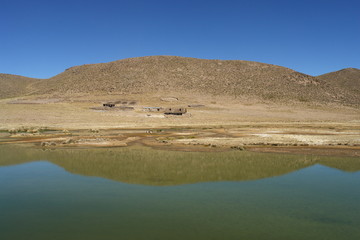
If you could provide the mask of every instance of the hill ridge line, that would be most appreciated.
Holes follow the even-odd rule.
[[[19,87],[9,86],[9,76],[0,75],[0,84],[7,78],[8,91],[4,90],[0,93],[1,98],[23,94],[39,95],[44,94],[60,94],[93,93],[97,92],[125,94],[146,94],[161,93],[165,95],[172,92],[181,93],[190,93],[204,95],[229,96],[236,98],[243,97],[252,97],[269,101],[285,102],[289,101],[323,103],[338,103],[348,105],[359,105],[359,94],[346,87],[335,84],[322,75],[317,77],[298,72],[292,69],[276,65],[252,61],[240,60],[219,60],[160,55],[158,56],[148,56],[122,59],[105,63],[86,64],[71,67],[60,73],[48,79],[28,79],[21,77],[11,76],[12,80],[18,78]],[[23,88],[23,91],[16,91],[17,88]],[[26,92],[26,89],[31,89],[31,92]]]

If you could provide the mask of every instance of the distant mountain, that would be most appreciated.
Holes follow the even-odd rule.
[[[32,84],[41,81],[41,79],[30,78],[16,75],[6,74],[1,74],[0,72],[0,98],[7,98],[20,96],[31,93],[32,91],[32,87],[31,89]]]
[[[347,68],[341,70],[325,74],[318,76],[318,78],[330,83],[331,84],[347,91],[351,91],[356,93],[356,94],[360,95],[360,69],[354,68]],[[360,102],[360,97],[359,100]]]
[[[254,97],[265,100],[286,102],[291,101],[328,103],[333,102],[352,105],[358,103],[358,94],[345,88],[334,85],[324,79],[306,75],[284,67],[262,63],[237,60],[209,60],[171,56],[151,56],[126,59],[113,62],[78,66],[73,67],[49,79],[38,81],[30,85],[34,91],[31,94],[59,93],[88,93],[101,92],[150,94],[155,93],[179,93],[212,95],[238,97]]]

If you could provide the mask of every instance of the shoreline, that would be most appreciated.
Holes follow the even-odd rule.
[[[90,129],[73,129],[29,128],[3,130],[0,134],[0,144],[28,144],[40,148],[48,149],[67,148],[85,148],[126,147],[136,145],[143,145],[152,148],[175,151],[213,152],[234,151],[245,151],[259,152],[335,156],[341,156],[360,157],[360,130],[356,123],[352,126],[341,124],[336,127],[332,124],[319,126],[299,124],[284,124],[270,123],[266,125],[255,125],[230,128],[222,127],[188,127],[182,128],[178,127],[162,128],[128,128]]]

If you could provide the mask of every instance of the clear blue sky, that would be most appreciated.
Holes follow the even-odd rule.
[[[107,62],[132,57],[155,55],[171,55],[210,59],[248,60],[269,63],[284,66],[311,75],[317,75],[349,67],[360,68],[360,0],[260,0],[254,1],[204,0],[120,0],[114,1],[104,0],[100,1],[56,0],[1,0],[0,9],[0,72],[40,78],[47,78],[55,75],[72,66],[93,63]]]

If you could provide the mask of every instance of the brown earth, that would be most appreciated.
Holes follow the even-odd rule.
[[[272,103],[258,102],[252,99],[243,100],[223,97],[203,96],[194,97],[175,93],[170,96],[137,94],[129,95],[80,95],[69,97],[54,98],[54,96],[43,96],[23,97],[19,99],[0,99],[0,143],[35,143],[44,147],[120,147],[138,143],[158,148],[165,148],[170,150],[193,151],[221,151],[233,149],[244,149],[260,151],[298,152],[305,148],[307,153],[355,156],[359,156],[360,144],[360,109],[335,105],[305,105],[301,104],[283,105]],[[193,105],[198,107],[188,107],[188,112],[181,116],[167,116],[160,112],[152,112],[143,107],[164,107]],[[112,102],[137,102],[132,106],[135,110],[108,109],[101,107],[104,100]],[[171,97],[173,101],[163,101]]]
[[[0,99],[3,98],[7,98],[25,95],[30,94],[32,91],[32,87],[31,89],[32,84],[41,81],[41,79],[30,78],[16,75],[8,74],[4,74],[0,73]]]
[[[21,84],[25,90],[7,89],[0,97],[19,96],[25,94],[43,94],[72,95],[76,93],[99,94],[161,94],[168,95],[172,93],[186,93],[194,96],[203,95],[221,96],[235,98],[254,98],[267,101],[280,103],[289,102],[312,103],[335,103],[346,105],[359,106],[359,94],[355,92],[326,80],[300,73],[284,67],[263,63],[235,60],[210,60],[169,56],[152,56],[126,59],[113,62],[78,66],[73,67],[51,78]]]
[[[358,95],[360,94],[360,69],[352,68],[348,68],[325,74],[318,76],[318,78],[323,80],[329,83],[334,86],[341,88],[347,91],[353,92]]]
[[[175,127],[233,126],[256,123],[273,123],[279,125],[287,123],[291,124],[304,123],[324,124],[331,123],[358,124],[360,120],[360,109],[338,105],[290,104],[281,104],[259,101],[255,99],[236,99],[229,97],[206,95],[195,96],[191,94],[174,93],[171,97],[179,98],[176,102],[162,101],[163,95],[148,95],[144,94],[122,95],[92,95],[88,94],[69,97],[63,96],[56,98],[52,96],[38,96],[16,99],[6,99],[0,100],[0,129],[18,128],[22,126],[29,127],[44,127],[65,129],[116,128],[152,128]],[[135,100],[134,110],[102,110],[102,103],[108,101],[115,101],[122,99]],[[187,107],[188,113],[182,116],[167,116],[162,113],[146,111],[145,107],[176,107]],[[192,108],[187,106],[196,104],[202,106]]]

